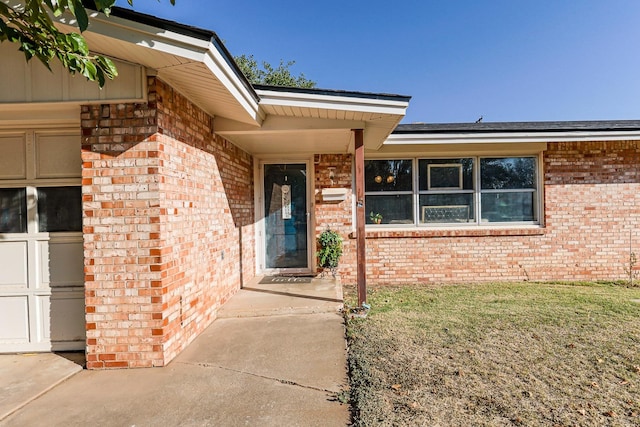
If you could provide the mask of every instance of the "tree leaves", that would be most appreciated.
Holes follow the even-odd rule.
[[[78,26],[82,32],[87,29],[89,22],[88,16],[85,9],[80,0],[72,0],[68,2],[68,7],[71,13],[76,17]]]
[[[82,53],[84,55],[88,55],[89,51],[88,46],[84,38],[80,35],[76,33],[70,33],[67,37],[67,39],[75,51]]]
[[[49,14],[58,17],[65,13],[70,13],[75,17],[78,28],[81,32],[85,31],[90,23],[86,8],[81,0],[27,0],[21,5],[10,6],[0,0],[0,42],[6,41],[19,44],[21,50],[24,54],[27,61],[34,57],[40,60],[47,68],[51,69],[49,63],[56,57],[68,71],[73,74],[78,73],[99,84],[101,89],[107,80],[117,77],[117,70],[113,62],[104,56],[91,54],[85,39],[81,34],[73,32],[69,33],[63,33],[55,26]],[[108,16],[117,0],[94,0],[96,10]],[[129,5],[133,5],[133,0],[128,0]],[[171,5],[175,5],[175,0],[170,0]]]
[[[310,80],[305,77],[303,73],[298,76],[292,75],[290,69],[296,62],[291,60],[285,63],[282,59],[278,66],[274,67],[269,63],[265,61],[262,62],[262,69],[252,55],[241,55],[234,58],[237,64],[243,73],[251,83],[278,86],[308,88],[312,88],[316,86],[316,82]]]

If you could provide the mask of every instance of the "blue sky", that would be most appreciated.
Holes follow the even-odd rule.
[[[215,31],[233,55],[248,54],[276,65],[282,60],[295,60],[294,74],[303,73],[321,88],[411,95],[412,99],[404,123],[472,122],[482,115],[486,121],[589,120],[640,119],[640,0],[465,0],[381,1],[340,0],[309,1],[177,0],[175,8],[166,0],[134,0],[134,10]],[[127,6],[126,0],[119,0],[118,5]]]

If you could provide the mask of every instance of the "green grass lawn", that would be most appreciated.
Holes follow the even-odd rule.
[[[610,284],[561,284],[517,283],[432,286],[373,287],[369,289],[368,300],[372,307],[367,319],[351,318],[347,321],[349,348],[350,392],[355,424],[361,426],[508,426],[512,425],[535,426],[640,426],[640,289]]]

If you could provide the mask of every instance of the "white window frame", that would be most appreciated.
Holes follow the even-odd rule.
[[[412,191],[387,191],[365,192],[365,201],[368,196],[385,195],[403,195],[412,194],[413,214],[413,224],[365,224],[373,229],[384,228],[424,228],[428,229],[439,228],[475,228],[479,227],[508,228],[528,226],[539,227],[543,225],[543,164],[542,153],[501,152],[500,154],[463,154],[459,153],[448,155],[428,156],[422,155],[410,157],[404,156],[392,156],[367,158],[366,160],[412,160]],[[534,158],[536,162],[534,182],[536,187],[532,189],[481,190],[481,179],[480,163],[483,158]],[[420,179],[425,177],[420,177],[419,161],[433,159],[453,159],[456,158],[471,158],[473,162],[473,190],[454,189],[420,190]],[[534,193],[533,204],[534,221],[483,222],[481,216],[481,194],[500,193],[525,193],[528,192]],[[420,196],[426,194],[473,194],[474,218],[468,222],[432,223],[422,223],[422,207],[420,203]]]
[[[506,154],[502,155],[489,155],[475,156],[477,166],[475,169],[476,176],[474,184],[475,188],[476,205],[479,225],[497,226],[540,225],[542,212],[540,208],[541,204],[541,193],[542,185],[540,180],[541,172],[541,160],[540,155],[515,155]],[[534,189],[489,189],[483,190],[481,187],[481,160],[488,158],[534,158],[536,162],[535,166]],[[499,194],[513,193],[534,193],[533,204],[533,214],[535,219],[532,221],[518,221],[496,222],[482,222],[481,213],[481,209],[482,205],[481,200],[482,194]]]
[[[392,227],[397,228],[410,226],[412,227],[416,225],[415,216],[415,212],[416,202],[415,197],[416,193],[417,183],[415,179],[417,174],[415,172],[416,164],[416,159],[412,157],[400,156],[389,156],[391,157],[365,159],[365,161],[386,161],[390,160],[399,161],[404,161],[406,160],[411,161],[412,175],[412,186],[411,190],[389,191],[366,191],[366,182],[365,185],[365,209],[366,207],[366,200],[368,196],[394,196],[398,195],[411,196],[412,209],[413,213],[413,223],[381,224],[366,224],[366,226],[383,227]],[[367,219],[372,210],[367,208],[366,215]]]

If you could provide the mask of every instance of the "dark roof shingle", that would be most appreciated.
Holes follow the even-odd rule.
[[[469,123],[440,123],[428,124],[424,123],[406,124],[399,124],[393,132],[395,134],[406,134],[410,133],[414,134],[425,133],[436,134],[459,133],[520,133],[524,132],[531,133],[554,132],[577,132],[581,131],[588,132],[625,131],[640,131],[640,120],[616,120],[612,121],[551,121],[529,122],[491,122]]]

